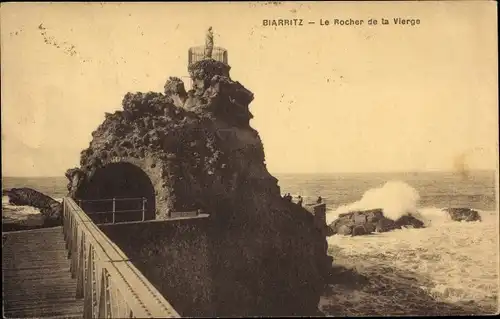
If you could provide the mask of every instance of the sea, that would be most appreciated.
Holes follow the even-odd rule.
[[[385,233],[354,237],[338,235],[328,237],[328,253],[332,256],[339,275],[331,281],[321,299],[319,307],[325,314],[334,316],[483,314],[499,313],[499,219],[496,183],[497,174],[493,171],[469,171],[462,172],[343,173],[339,174],[273,174],[278,180],[282,195],[289,193],[296,199],[300,194],[306,202],[314,202],[320,195],[327,206],[327,222],[332,222],[340,213],[354,209],[366,209],[381,208],[388,217],[395,218],[411,210],[425,222],[426,227],[422,229],[403,229]],[[31,187],[58,200],[67,194],[67,179],[62,177],[25,178],[3,177],[2,188]],[[467,207],[478,211],[483,221],[471,222],[453,222],[442,209],[450,207]],[[2,198],[3,220],[26,214],[37,214],[36,210],[28,207],[14,207]]]

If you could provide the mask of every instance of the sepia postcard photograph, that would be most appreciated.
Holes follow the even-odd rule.
[[[0,10],[2,218],[2,318],[93,318],[455,316],[500,314],[498,46],[496,1],[473,1],[159,2],[2,2]]]

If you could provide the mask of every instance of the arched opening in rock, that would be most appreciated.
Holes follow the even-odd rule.
[[[122,222],[148,220],[155,219],[155,192],[154,187],[149,177],[141,168],[129,163],[113,163],[98,169],[88,183],[78,191],[77,198],[81,200],[81,205],[84,211],[91,216],[94,221],[100,223],[108,223],[113,222],[113,207],[115,212],[114,217],[114,222]],[[141,199],[144,198],[145,202]]]

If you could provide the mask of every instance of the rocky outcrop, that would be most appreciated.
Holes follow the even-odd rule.
[[[169,218],[169,212],[201,209],[210,214],[214,292],[217,316],[243,316],[316,315],[320,295],[332,261],[327,255],[326,235],[315,224],[314,216],[302,207],[282,200],[277,181],[267,170],[262,142],[257,132],[248,124],[252,116],[248,107],[254,97],[250,91],[229,77],[229,65],[210,59],[194,63],[188,67],[194,88],[185,93],[184,85],[179,78],[168,78],[164,93],[127,93],[122,102],[123,109],[106,115],[104,121],[92,134],[93,138],[88,148],[81,152],[80,167],[67,172],[69,193],[74,197],[83,198],[118,194],[125,189],[119,187],[119,180],[125,178],[123,174],[114,174],[114,181],[97,179],[116,162],[127,162],[139,168],[149,179],[152,188],[156,219]]]
[[[69,180],[67,187],[69,194],[70,197],[75,197],[75,193],[76,191],[80,186],[82,182],[85,177],[85,173],[81,170],[78,168],[71,168],[73,169],[68,169],[65,173],[66,178]]]
[[[481,217],[479,213],[476,211],[472,209],[468,208],[447,208],[443,211],[447,212],[453,221],[468,221],[466,222],[475,221],[481,221]]]
[[[336,220],[329,225],[331,235],[336,234],[356,236],[369,234],[375,232],[387,232],[395,229],[399,229],[405,227],[420,228],[424,228],[424,223],[411,215],[412,214],[403,215],[395,221],[384,216],[382,209],[372,209],[374,210],[357,211],[340,214]]]
[[[179,107],[183,107],[188,95],[185,89],[183,81],[179,78],[175,77],[170,77],[168,81],[166,83],[164,87],[164,90],[165,94],[171,97],[175,106]]]
[[[331,231],[326,222],[326,204],[324,203],[316,203],[312,204],[310,203],[306,203],[303,207],[310,213],[314,216],[315,226],[316,224],[317,229],[321,231],[325,236],[329,236]]]
[[[47,227],[52,226],[62,225],[62,215],[63,209],[61,203],[46,195],[30,188],[11,188],[13,189],[1,191],[3,196],[8,196],[10,204],[21,206],[31,206],[39,209],[43,217],[43,226]]]

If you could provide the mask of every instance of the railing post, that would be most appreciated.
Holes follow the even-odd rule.
[[[67,235],[68,239],[67,243],[68,249],[68,258],[71,258],[72,252],[72,248],[73,230],[73,215],[70,213],[68,217],[68,233]]]
[[[115,221],[115,217],[116,201],[114,197],[113,198],[112,216],[112,222],[114,225]]]
[[[70,266],[71,274],[71,278],[76,278],[78,270],[77,268],[78,258],[78,244],[79,246],[78,237],[78,228],[75,221],[75,223],[73,227],[73,229],[71,249],[71,257]]]
[[[86,277],[85,275],[86,280],[85,284],[86,284],[84,292],[84,313],[83,317],[86,319],[90,319],[93,318],[93,310],[92,306],[93,302],[93,290],[92,279],[93,281],[92,274],[92,263],[94,262],[93,253],[93,248],[90,243],[88,249],[88,254],[86,272]]]
[[[145,211],[146,203],[147,199],[145,198],[143,198],[142,205],[142,221],[145,221]]]
[[[85,234],[83,231],[81,235],[80,247],[78,255],[79,257],[78,261],[77,274],[77,279],[76,298],[82,298],[84,293],[84,280],[85,264],[84,259],[85,261]]]
[[[101,275],[101,285],[99,290],[100,292],[99,309],[98,318],[112,318],[111,295],[109,278],[109,274],[107,272],[106,268],[103,267]]]
[[[67,230],[68,215],[67,212],[67,203],[65,198],[63,198],[63,232],[64,236],[65,244],[66,249],[68,249]]]
[[[93,258],[92,266],[91,271],[92,272],[91,281],[92,305],[92,318],[99,318],[98,315],[98,305],[99,300],[98,291],[99,291],[98,282],[99,278],[98,277],[98,266],[94,250],[92,250]]]
[[[106,284],[105,280],[105,269],[103,269],[101,274],[100,277],[100,283],[99,296],[95,296],[98,298],[97,311],[97,318],[107,318],[106,313],[106,299],[107,295],[105,291]]]
[[[62,216],[62,224],[63,228],[62,229],[64,235],[65,233],[65,228],[64,230],[65,220],[65,200],[63,197],[62,202],[62,209],[63,207]]]

